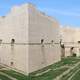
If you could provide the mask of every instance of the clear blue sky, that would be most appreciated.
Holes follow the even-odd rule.
[[[0,16],[6,15],[10,10],[12,6],[17,5],[18,5],[30,2],[36,5],[36,7],[40,10],[44,12],[48,15],[55,17],[60,23],[62,25],[71,25],[75,27],[80,27],[80,0],[0,0]]]

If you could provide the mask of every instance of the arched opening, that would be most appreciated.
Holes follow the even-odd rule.
[[[11,45],[15,43],[15,39],[11,39]]]
[[[45,39],[41,39],[41,44],[43,44],[44,40]]]

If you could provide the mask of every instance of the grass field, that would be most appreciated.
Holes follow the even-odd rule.
[[[13,70],[10,68],[10,69],[6,67],[3,67],[1,64],[0,67],[0,80],[29,80],[27,76],[23,74]]]
[[[18,72],[11,69],[7,69],[7,68],[0,65],[0,80],[57,80],[57,78],[60,78],[58,80],[80,80],[80,58],[74,57],[68,57],[64,59],[63,59],[60,61],[54,64],[48,66],[40,70],[30,73],[29,76],[27,76],[23,74]]]
[[[0,70],[2,72],[8,75],[17,79],[18,80],[26,80],[27,78],[27,76],[15,71],[11,70]]]
[[[80,58],[73,57],[69,57],[64,59],[63,59],[60,61],[56,63],[46,67],[40,70],[36,71],[32,73],[30,73],[29,77],[28,75],[28,80],[55,80],[59,77],[60,77],[59,80],[80,80]]]

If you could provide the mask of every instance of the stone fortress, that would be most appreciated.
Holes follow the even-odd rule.
[[[20,6],[15,6],[11,9],[10,13],[9,13],[5,16],[0,17],[0,63],[3,64],[7,65],[13,68],[21,71],[27,74],[40,69],[47,66],[52,64],[61,60],[61,52],[60,41],[61,39],[63,44],[64,42],[65,48],[65,56],[63,57],[70,56],[70,48],[71,46],[76,47],[76,49],[79,57],[79,43],[78,43],[80,39],[79,40],[80,33],[79,29],[67,28],[66,27],[62,28],[61,28],[59,23],[56,19],[46,15],[38,10],[37,9],[34,5],[30,4],[25,4]],[[72,42],[74,43],[71,43]]]

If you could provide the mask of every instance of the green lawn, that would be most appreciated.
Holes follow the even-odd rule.
[[[60,79],[62,80],[68,80],[68,78],[72,76],[76,71],[80,69],[80,65],[77,66],[77,67],[71,70],[70,71],[70,72],[65,75]],[[73,80],[73,79],[72,78],[72,80]]]
[[[69,65],[67,66],[72,66],[76,63],[80,61],[80,59],[78,59],[74,57],[70,57],[63,59],[60,61],[56,63],[46,67],[40,70],[36,71],[30,74],[34,75],[38,73],[43,72],[50,68],[50,69],[54,69],[58,68],[62,66]]]
[[[7,77],[1,74],[0,75],[0,80],[12,80]]]
[[[76,72],[76,76],[75,74],[74,77],[70,80],[80,80],[80,70],[77,74]]]
[[[0,71],[13,77],[14,78],[18,79],[19,80],[27,80],[27,76],[15,71],[11,70],[0,70]]]
[[[48,66],[40,70],[33,72],[33,73],[30,73],[28,80],[52,80],[63,73],[63,72],[67,71],[70,67],[74,66],[77,63],[80,61],[80,58],[75,58],[75,57],[68,57],[68,58],[63,59],[60,61],[54,64],[52,64],[53,65]],[[67,75],[64,75],[61,80],[68,80],[68,79],[72,74],[74,74],[75,71],[80,68],[80,66],[77,66],[76,68],[70,71],[70,73],[67,74]],[[47,71],[48,69],[51,69],[48,72],[45,72],[45,71]],[[68,67],[63,67],[63,66],[68,66]],[[40,75],[36,76],[38,74],[40,73]],[[60,68],[60,67],[63,67],[63,68]],[[76,79],[73,79],[76,80]],[[79,73],[80,74],[80,72]],[[58,68],[58,69],[57,69]],[[60,69],[59,68],[60,68]],[[44,72],[45,72],[45,73]],[[42,74],[41,73],[42,73]],[[77,76],[78,77],[78,76]],[[79,80],[79,79],[78,80]]]
[[[49,72],[45,73],[42,75],[35,77],[37,76],[30,76],[30,80],[50,80],[54,79],[54,78],[62,73],[68,69],[69,68],[62,68],[64,69],[54,70],[50,70]]]
[[[66,58],[65,58],[58,62],[54,64],[48,66],[40,70],[30,73],[29,76],[24,75],[24,74],[18,72],[10,69],[6,70],[0,70],[1,72],[10,76],[17,79],[18,80],[53,80],[58,76],[59,76],[66,71],[72,67],[77,63],[80,62],[80,58],[72,57],[68,57]],[[78,70],[79,70],[72,78],[71,80],[80,80],[80,69],[79,71],[80,67],[80,64],[73,69],[69,71],[70,72],[62,76],[60,80],[67,80]],[[0,74],[0,80],[12,80],[10,79],[9,78],[2,74]],[[0,69],[5,67],[1,66]]]
[[[29,80],[28,76],[21,73],[13,70],[14,70],[10,69],[7,68],[7,66],[4,67],[4,66],[0,65],[0,80],[12,80],[11,78],[8,78],[11,77],[17,79],[17,80]],[[10,76],[8,77],[8,76]],[[8,76],[7,76],[8,75]]]

